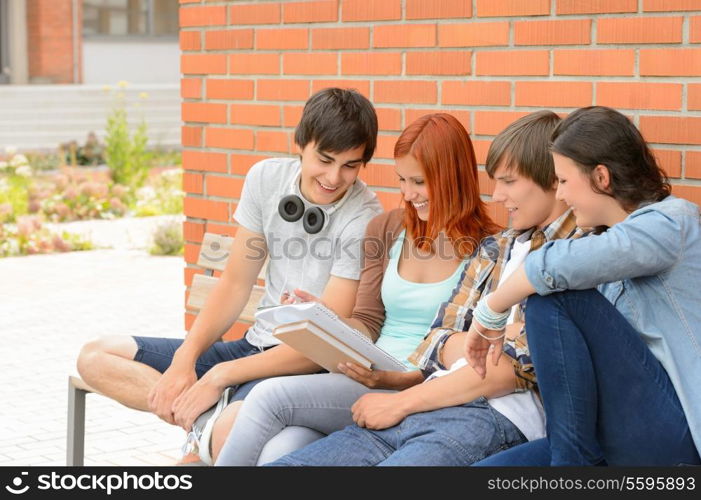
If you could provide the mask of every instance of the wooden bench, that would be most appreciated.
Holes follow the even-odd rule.
[[[205,270],[205,274],[196,274],[193,279],[187,302],[187,307],[198,312],[204,305],[209,294],[217,282],[218,278],[214,276],[214,271],[224,271],[234,238],[206,232],[201,246],[197,264],[201,268]],[[83,466],[84,458],[85,414],[86,397],[87,393],[102,394],[77,376],[69,376],[68,381],[67,449],[66,466]],[[258,277],[259,281],[253,288],[249,299],[238,320],[245,323],[253,323],[256,309],[265,292],[261,283],[265,276],[266,267],[264,264]]]

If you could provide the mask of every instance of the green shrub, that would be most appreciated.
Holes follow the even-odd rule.
[[[150,250],[150,255],[183,255],[184,243],[182,227],[181,223],[173,221],[159,226],[154,233],[153,238],[153,244]]]

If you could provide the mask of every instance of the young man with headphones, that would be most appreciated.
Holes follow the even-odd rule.
[[[317,295],[342,317],[349,316],[353,308],[360,274],[362,241],[368,221],[383,210],[377,198],[358,177],[361,168],[371,159],[376,145],[377,119],[373,105],[356,91],[331,88],[318,92],[308,100],[295,133],[295,141],[301,151],[300,158],[269,158],[258,163],[248,172],[234,217],[239,226],[225,270],[185,339],[176,339],[118,336],[104,337],[84,345],[78,359],[78,370],[85,381],[104,394],[132,408],[153,412],[164,420],[190,431],[196,418],[215,404],[227,387],[236,387],[233,400],[242,399],[260,379],[275,376],[317,372],[321,368],[273,337],[271,325],[256,321],[241,340],[230,342],[216,342],[238,318],[246,303],[264,262],[268,259],[265,294],[260,307],[278,304],[285,290],[301,287]]]

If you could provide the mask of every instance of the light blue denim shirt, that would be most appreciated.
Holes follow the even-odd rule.
[[[539,295],[568,290],[597,288],[621,313],[638,332],[668,373],[683,407],[697,449],[701,452],[701,231],[699,206],[671,195],[662,201],[642,206],[602,234],[575,240],[559,240],[548,242],[539,250],[528,255],[525,265],[527,277]]]

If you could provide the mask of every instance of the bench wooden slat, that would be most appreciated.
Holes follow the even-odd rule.
[[[205,233],[200,249],[197,265],[205,269],[210,269],[220,271],[224,271],[233,244],[234,238],[213,233]],[[259,272],[258,279],[264,280],[267,267],[267,259]]]
[[[79,377],[75,376],[69,376],[70,383],[74,387],[81,390],[92,393],[101,394],[101,393],[89,385]]]
[[[201,309],[204,305],[209,294],[217,283],[218,278],[198,274],[193,277],[193,281],[190,290],[187,306],[194,309]],[[250,322],[254,322],[254,314],[260,301],[263,296],[265,291],[263,287],[257,285],[252,288],[250,297],[239,318],[240,321]]]

